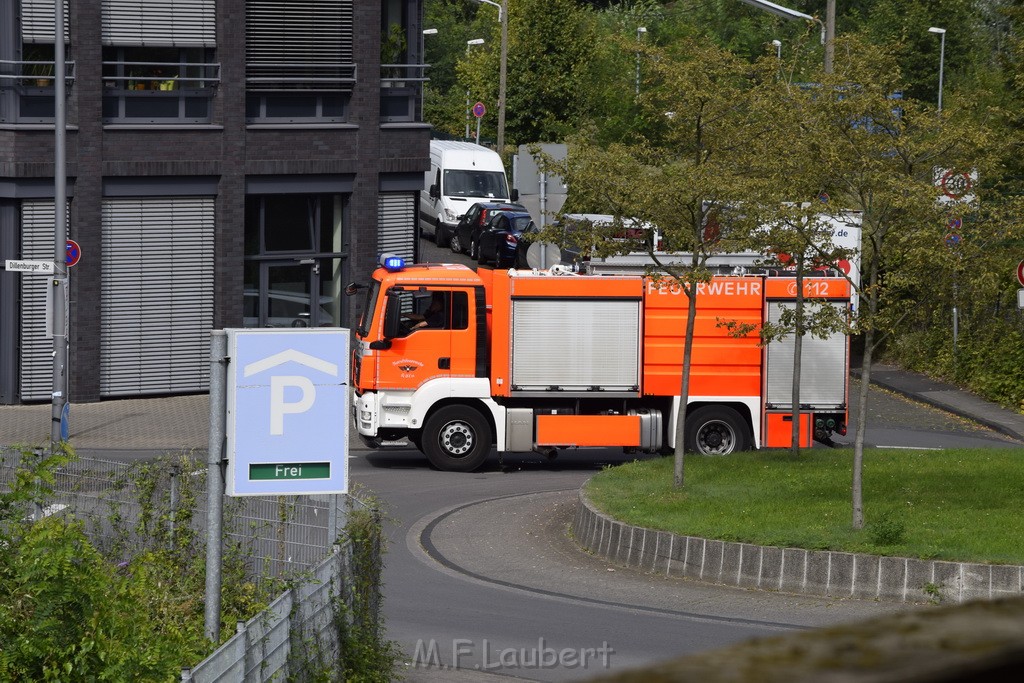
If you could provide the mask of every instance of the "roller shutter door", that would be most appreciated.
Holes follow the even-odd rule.
[[[22,275],[21,280],[20,388],[21,401],[50,400],[53,387],[53,340],[46,333],[46,291],[49,278],[35,275]],[[21,208],[22,236],[21,257],[25,259],[54,261],[54,201],[43,201],[24,201]]]
[[[101,396],[113,396],[196,392],[208,389],[209,341],[213,322],[214,286],[214,198],[210,197],[108,198],[103,203],[103,258],[101,300]]]
[[[216,47],[216,9],[214,0],[103,0],[101,9],[102,15],[102,41],[104,45],[183,47]]]
[[[838,331],[823,340],[809,333],[804,335],[801,347],[800,403],[818,410],[839,409],[846,407],[847,336]],[[773,341],[767,347],[767,403],[777,408],[792,409],[792,384],[795,348],[795,339],[792,333]],[[796,304],[789,302],[769,302],[768,307],[769,322],[777,324],[781,322],[784,309],[793,309]],[[830,302],[823,305],[831,305],[842,311],[847,306],[847,302]]]
[[[23,42],[32,43],[54,44],[55,16],[55,0],[21,0],[21,29]],[[70,20],[67,0],[63,0],[64,29],[65,43],[69,43]]]
[[[351,91],[354,74],[354,16],[352,0],[325,2],[321,0],[246,0],[246,72],[249,89],[297,88],[303,90],[340,90]]]
[[[381,193],[379,197],[379,208],[378,254],[387,253],[401,256],[411,263],[415,255],[416,225],[416,193]]]

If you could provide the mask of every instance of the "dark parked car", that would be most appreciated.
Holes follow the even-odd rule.
[[[470,253],[470,246],[473,241],[478,238],[483,226],[494,213],[501,211],[525,211],[525,207],[517,203],[501,202],[479,202],[472,205],[466,213],[461,218],[450,235],[448,229],[442,226],[437,232],[437,244],[441,246],[448,245],[453,253]]]
[[[499,268],[511,267],[516,265],[516,258],[517,246],[520,236],[526,231],[536,229],[529,213],[505,211],[494,214],[488,221],[478,240],[473,243],[474,254],[479,264],[493,263]]]
[[[590,256],[584,256],[583,250],[576,244],[570,242],[559,245],[549,244],[549,250],[546,255],[548,259],[547,265],[559,264],[566,267],[573,272],[585,272]],[[528,258],[529,248],[535,243],[537,234],[539,230],[536,226],[532,226],[519,237],[516,248],[515,267],[519,269],[529,269],[535,266],[541,267],[540,263],[531,264]]]

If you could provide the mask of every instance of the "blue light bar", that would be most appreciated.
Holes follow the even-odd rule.
[[[402,257],[391,254],[382,254],[379,262],[380,266],[391,272],[403,271],[405,267],[405,261]]]

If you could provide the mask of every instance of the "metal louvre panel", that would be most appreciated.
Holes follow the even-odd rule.
[[[324,76],[328,74],[314,65],[338,67],[342,65],[354,66],[354,21],[352,0],[248,0],[246,4],[246,68],[248,77],[281,77],[287,79]],[[351,90],[351,84],[340,84],[336,82],[328,83],[302,82],[304,89]]]
[[[379,213],[378,238],[378,254],[388,253],[400,256],[412,262],[415,253],[416,225],[415,205],[416,193],[383,193],[379,195],[378,209]]]
[[[807,333],[803,338],[801,354],[800,403],[814,408],[833,408],[845,405],[847,337],[841,333],[837,333],[826,339],[821,339]],[[792,387],[795,341],[794,335],[790,334],[782,339],[771,342],[767,347],[767,403],[780,408],[792,408]],[[795,302],[769,302],[768,307],[768,318],[770,323],[779,323],[783,308],[794,309]],[[845,309],[846,303],[828,302],[840,309]]]
[[[55,0],[21,0],[21,29],[22,41],[28,43],[40,43],[51,44],[55,43],[54,33],[55,25]],[[64,28],[65,43],[69,43],[70,20],[69,15],[68,0],[63,0]]]
[[[204,391],[208,388],[209,366],[209,341],[213,318],[214,259],[214,199],[210,197],[161,197],[103,200],[103,261],[101,295],[101,395],[110,396]]]
[[[198,47],[216,47],[216,27],[215,0],[102,0],[102,41],[104,45]]]
[[[21,279],[21,307],[20,394],[21,400],[50,400],[53,388],[53,338],[46,335],[46,297],[49,278],[35,275],[22,274]],[[22,239],[21,258],[50,261],[54,260],[55,218],[54,200],[39,201],[24,201],[21,206],[22,220]]]
[[[605,300],[570,300],[520,299],[512,302],[513,329],[511,357],[513,390],[544,389],[553,386],[565,389],[598,387],[608,391],[635,391],[639,388],[640,366],[640,338],[641,318],[639,301]]]

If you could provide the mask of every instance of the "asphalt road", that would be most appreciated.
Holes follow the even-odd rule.
[[[734,589],[654,576],[604,563],[578,550],[568,533],[578,488],[602,467],[633,459],[614,449],[563,453],[554,462],[537,455],[509,456],[500,465],[495,453],[481,472],[466,474],[433,471],[419,452],[408,446],[353,453],[351,477],[383,499],[390,519],[385,591],[386,633],[404,650],[407,681],[490,680],[497,675],[547,681],[577,680],[730,644],[741,640],[853,620],[907,608],[886,602],[827,599]],[[1020,446],[1015,442],[975,424],[872,387],[869,396],[870,421],[865,440],[869,446],[932,448],[959,446]],[[421,239],[421,261],[471,263]],[[851,382],[851,402],[855,400],[860,383]],[[853,443],[852,432],[837,443]]]

